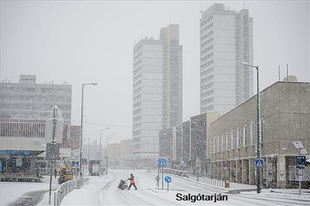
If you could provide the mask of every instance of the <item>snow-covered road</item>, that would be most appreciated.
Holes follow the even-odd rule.
[[[178,177],[172,176],[172,180],[169,191],[157,189],[155,179],[157,172],[118,170],[110,170],[108,176],[96,177],[90,177],[90,183],[82,189],[77,189],[68,194],[63,200],[61,205],[212,205],[216,204],[217,205],[296,205],[296,201],[292,200],[277,199],[262,197],[256,195],[248,196],[230,194],[226,194],[228,197],[228,201],[218,201],[215,203],[212,201],[196,201],[193,203],[190,201],[177,201],[176,195],[180,193],[187,196],[189,192],[192,195],[204,194],[207,195],[222,194],[223,196],[224,193],[216,189],[189,181],[183,179]],[[133,173],[136,179],[138,190],[131,189],[130,191],[117,189],[120,179],[126,179],[130,173]],[[309,202],[298,202],[298,205],[307,205]]]

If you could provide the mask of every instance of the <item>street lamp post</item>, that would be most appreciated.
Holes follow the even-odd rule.
[[[183,132],[180,131],[176,129],[176,133],[177,131],[180,135],[181,133],[182,139],[181,137],[181,141],[180,148],[181,146],[180,150],[180,154],[181,152],[180,157],[180,164],[182,160],[183,162]]]
[[[102,148],[102,143],[100,142],[102,142],[101,138],[102,136],[102,132],[111,128],[109,127],[106,128],[101,130],[100,135],[100,139],[99,154],[99,176],[101,173],[101,164],[102,154],[101,156],[102,152],[101,154]]]
[[[199,128],[197,123],[193,121],[189,120],[188,120],[190,123],[190,129],[189,136],[190,134],[189,147],[190,147],[189,150],[190,168],[190,172],[192,172],[192,166],[193,168],[192,163],[193,165],[192,158],[192,133],[191,129],[192,131],[192,126],[191,126],[193,122],[197,127],[197,129]]]
[[[261,155],[261,147],[260,149],[261,143],[261,122],[260,105],[260,101],[259,84],[259,66],[255,65],[250,65],[246,62],[241,62],[241,64],[247,66],[251,67],[256,68],[257,72],[257,159],[260,159]],[[257,168],[257,182],[256,180],[257,188],[257,193],[259,193],[261,192],[260,179],[260,168]]]
[[[107,142],[106,156],[106,176],[108,173],[108,143],[109,137],[115,135],[115,133],[111,133],[113,134],[108,135],[106,140]]]
[[[82,86],[82,90],[81,103],[81,122],[80,137],[81,135],[80,140],[80,156],[79,160],[80,166],[80,174],[82,170],[82,161],[81,163],[82,157],[82,155],[83,151],[82,153],[83,143],[83,107],[84,91],[84,87],[88,85],[97,85],[97,83],[86,83],[84,84],[83,82]],[[83,170],[82,174],[83,180],[84,178],[84,172]]]
[[[170,138],[170,146],[169,144],[170,148],[170,158],[169,156],[170,160],[169,158],[169,163],[171,166],[171,170],[172,168],[172,163],[171,165],[172,159],[172,136],[168,135],[165,133],[163,133],[163,136],[165,136],[169,138]]]

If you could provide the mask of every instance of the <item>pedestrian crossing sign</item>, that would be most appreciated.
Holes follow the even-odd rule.
[[[255,164],[256,168],[262,169],[264,166],[264,160],[262,159],[255,159]]]
[[[158,159],[159,163],[158,161],[159,165],[159,167],[164,168],[162,167],[167,167],[167,159],[165,158],[161,158],[163,159]]]

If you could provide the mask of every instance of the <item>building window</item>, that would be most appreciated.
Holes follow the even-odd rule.
[[[250,134],[250,144],[253,145],[255,144],[255,124],[253,121],[251,124],[250,131],[251,129]]]
[[[247,126],[246,124],[243,128],[243,146],[246,147],[247,147],[247,134],[246,129],[247,131]]]
[[[260,144],[262,144],[264,140],[265,134],[264,135],[264,130],[265,126],[263,121],[261,118],[261,131],[260,140]]]
[[[237,135],[236,133],[237,139],[237,143],[236,148],[240,148],[240,131],[241,133],[240,129],[241,130],[239,127],[237,130]]]
[[[214,154],[215,153],[215,149],[214,138],[212,138],[211,141],[211,154]]]
[[[226,136],[226,149],[228,152],[229,148],[229,133],[227,131]]]
[[[230,133],[231,137],[231,149],[234,149],[234,131],[231,131],[231,135]]]
[[[224,145],[225,141],[224,138],[225,138],[223,134],[221,137],[221,151],[225,151]]]
[[[220,148],[220,137],[217,137],[217,152],[219,152]]]

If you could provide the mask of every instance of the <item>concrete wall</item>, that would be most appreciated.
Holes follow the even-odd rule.
[[[301,141],[308,152],[310,152],[310,83],[286,82],[277,82],[261,92],[262,143],[261,148],[261,156],[265,159],[266,165],[262,172],[262,179],[265,181],[271,180],[276,181],[279,187],[284,187],[288,185],[288,180],[286,176],[286,172],[290,163],[287,162],[286,157],[292,157],[299,153],[292,143],[294,141]],[[236,178],[236,182],[254,183],[254,174],[253,161],[256,157],[257,128],[256,115],[256,95],[250,99],[211,123],[211,162],[223,162],[226,158],[232,165],[236,164],[236,173],[240,172],[244,176]],[[240,148],[237,148],[237,130],[240,129]],[[222,147],[223,142],[228,141],[228,148]],[[228,139],[222,140],[222,136],[226,137],[228,133]],[[272,175],[275,171],[278,175]],[[246,139],[247,145],[243,144]],[[270,160],[275,157],[275,161]],[[216,172],[219,168],[213,170]]]

